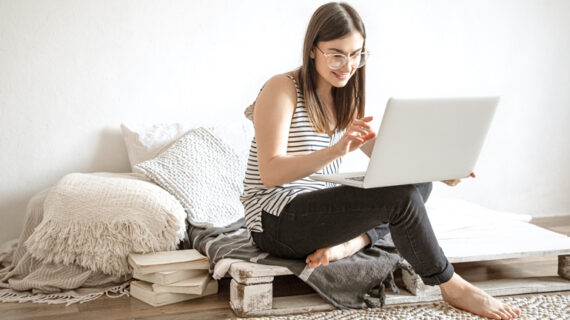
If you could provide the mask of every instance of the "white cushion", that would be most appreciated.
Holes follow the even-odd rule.
[[[175,141],[189,131],[192,127],[178,123],[169,124],[165,123],[153,124],[154,125],[131,124],[121,123],[121,129],[128,155],[131,168],[137,164],[144,161],[149,160],[157,156],[163,149],[168,147]]]
[[[246,161],[253,133],[253,127],[251,122],[244,117],[230,121],[224,121],[211,124],[201,123],[168,123],[146,124],[131,124],[121,123],[122,134],[127,151],[130,163],[132,169],[137,164],[154,158],[169,147],[178,139],[187,133],[191,130],[202,126],[210,128],[218,137],[238,153],[242,161]]]
[[[222,227],[228,225],[244,216],[243,206],[240,201],[240,196],[243,190],[243,182],[246,162],[241,159],[235,151],[213,133],[211,129],[201,127],[191,131],[178,140],[167,149],[155,158],[135,165],[134,171],[143,173],[178,199],[186,211],[188,222],[195,226],[202,227]]]

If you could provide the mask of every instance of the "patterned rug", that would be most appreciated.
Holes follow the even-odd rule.
[[[397,306],[389,306],[377,309],[359,310],[338,310],[327,312],[289,316],[265,318],[253,318],[259,320],[263,319],[282,320],[304,320],[308,319],[315,320],[373,319],[408,320],[464,320],[487,319],[479,316],[474,315],[452,307],[441,301],[439,302],[429,303],[419,305]],[[565,292],[563,293],[544,295],[532,295],[501,297],[497,297],[502,301],[521,310],[522,314],[518,319],[531,320],[566,320],[570,319],[570,293]]]

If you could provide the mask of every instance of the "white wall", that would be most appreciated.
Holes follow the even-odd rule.
[[[121,122],[174,122],[208,118],[212,122],[240,117],[244,107],[254,100],[261,85],[272,75],[290,70],[299,65],[303,37],[310,15],[324,1],[110,1],[56,1],[0,0],[0,242],[17,237],[21,229],[27,201],[34,193],[53,184],[69,172],[127,171],[129,167],[119,128]],[[570,115],[570,2],[565,0],[428,1],[409,0],[405,1],[349,1],[363,17],[368,33],[367,44],[373,55],[368,67],[368,113],[380,120],[386,100],[391,96],[446,96],[500,94],[502,101],[476,169],[479,176],[451,189],[439,183],[433,194],[463,198],[495,209],[532,214],[536,216],[570,214],[570,130],[567,125]],[[352,156],[345,168],[363,167],[362,156]]]

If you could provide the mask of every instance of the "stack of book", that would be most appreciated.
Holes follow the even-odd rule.
[[[147,254],[130,254],[128,258],[129,263],[133,269],[133,278],[138,279],[131,282],[130,292],[131,296],[156,307],[198,298],[208,295],[216,294],[218,290],[218,283],[210,277],[208,270],[209,264],[208,258],[204,256],[194,249],[186,250],[166,251]]]

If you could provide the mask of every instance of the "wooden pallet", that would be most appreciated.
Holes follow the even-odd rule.
[[[532,293],[539,293],[559,291],[570,291],[570,238],[525,222],[509,223],[510,232],[502,232],[478,230],[472,233],[466,232],[463,239],[468,239],[469,246],[456,239],[438,239],[450,262],[454,263],[545,256],[558,256],[559,263],[558,268],[559,277],[543,277],[508,279],[474,282],[472,283],[493,296],[499,296]],[[273,277],[292,274],[287,268],[244,262],[232,263],[229,273],[232,277],[230,291],[230,305],[234,312],[240,317],[263,316],[270,316],[331,310],[336,309],[316,294],[273,298]],[[406,290],[402,290],[399,294],[386,294],[386,305],[426,302],[441,300],[441,294],[438,286],[426,286],[419,277],[402,270],[402,279]]]

